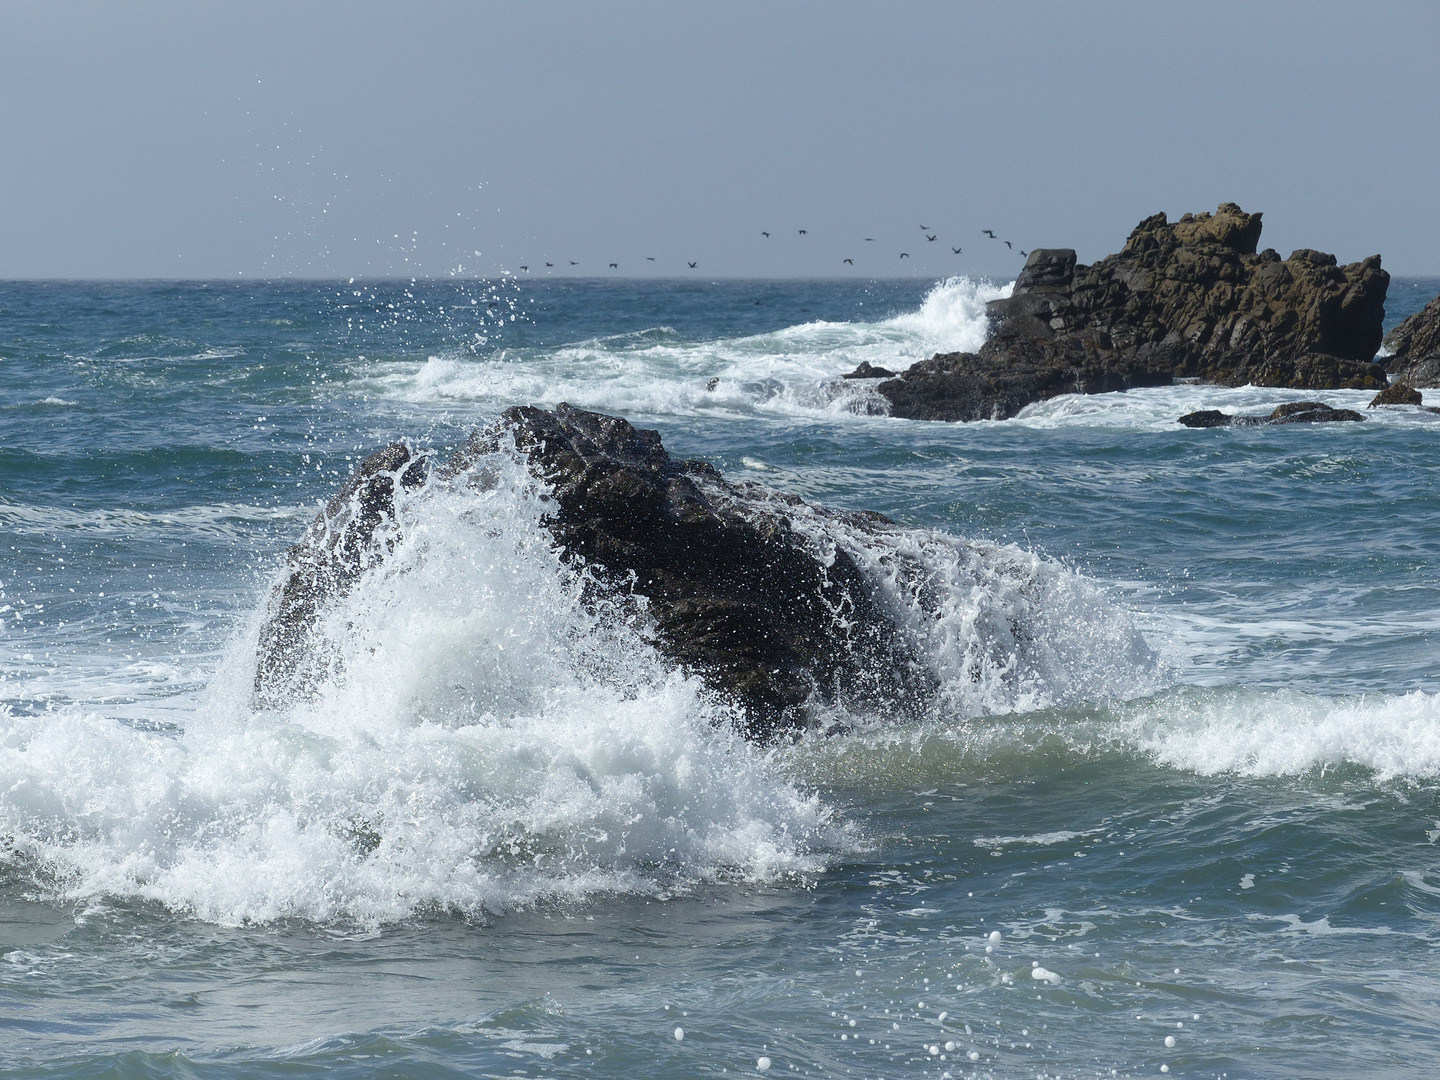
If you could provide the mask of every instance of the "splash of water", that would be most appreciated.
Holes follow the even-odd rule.
[[[691,415],[717,411],[778,416],[883,412],[886,405],[867,388],[837,380],[862,362],[896,371],[937,353],[978,349],[988,332],[985,302],[1008,295],[1012,287],[956,276],[934,285],[918,310],[875,322],[811,322],[760,335],[689,343],[663,327],[595,339],[544,352],[516,350],[479,359],[457,352],[433,356],[422,362],[394,362],[366,375],[350,389],[421,405],[477,403],[496,408],[517,401],[551,405],[563,400],[579,406],[630,415]]]

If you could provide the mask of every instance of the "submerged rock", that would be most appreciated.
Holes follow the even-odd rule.
[[[1364,416],[1351,409],[1336,409],[1324,403],[1312,401],[1284,403],[1265,416],[1230,415],[1217,410],[1203,410],[1190,413],[1178,418],[1179,423],[1188,427],[1201,428],[1232,426],[1265,426],[1279,424],[1364,421]]]
[[[1090,266],[1078,265],[1073,249],[1032,250],[1010,297],[988,304],[993,333],[977,353],[940,354],[877,386],[896,416],[918,419],[965,420],[1009,418],[1029,403],[1066,393],[1093,393],[1165,384],[1176,378],[1196,378],[1225,385],[1255,385],[1304,389],[1383,389],[1385,372],[1372,360],[1380,344],[1388,277],[1377,256],[1341,267],[1334,256],[1302,248],[1283,261],[1272,249],[1256,253],[1262,218],[1227,202],[1215,214],[1185,215],[1172,225],[1163,213],[1144,220],[1132,232],[1122,250]]]
[[[1302,401],[1284,404],[1276,408],[1264,422],[1272,424],[1328,422],[1336,421],[1351,422],[1364,420],[1363,415],[1354,410],[1344,408],[1336,409],[1322,402]]]
[[[1235,416],[1216,410],[1199,410],[1179,417],[1177,422],[1187,427],[1198,428],[1205,428],[1229,426],[1236,420]]]
[[[840,377],[848,380],[859,379],[884,378],[892,378],[896,373],[885,368],[871,365],[868,361],[862,361],[854,371],[845,374]]]

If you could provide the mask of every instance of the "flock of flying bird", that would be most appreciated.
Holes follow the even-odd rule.
[[[993,230],[983,229],[980,233],[990,239],[1004,243],[1008,250],[1016,250],[1011,241],[999,238]],[[920,224],[920,228],[927,242],[938,242],[938,233],[931,234],[929,225]],[[954,255],[961,255],[964,248],[951,246],[951,250]],[[691,270],[698,268],[698,261],[687,261],[687,265]],[[903,251],[899,253],[898,259],[906,259],[911,257],[909,252]],[[620,264],[616,262],[609,262],[608,269],[619,269]],[[854,265],[854,259],[847,257],[842,260],[843,264]],[[768,240],[771,236],[771,232],[762,230],[760,235]],[[531,267],[527,265],[520,265],[519,270],[529,273]],[[567,260],[571,267],[580,266],[579,261]],[[807,236],[808,230],[798,229],[798,236]],[[552,268],[557,264],[548,261],[543,265],[547,268]],[[1028,252],[1021,250],[1017,253],[1022,257],[1028,257]],[[876,242],[874,237],[865,237],[864,242]],[[655,257],[647,256],[646,261],[657,262]]]

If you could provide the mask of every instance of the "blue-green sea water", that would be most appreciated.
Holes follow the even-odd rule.
[[[984,340],[983,303],[1004,285],[949,282],[556,282],[0,283],[0,1074],[30,1077],[1066,1077],[1418,1077],[1440,1068],[1440,415],[1410,408],[1369,410],[1365,423],[1190,431],[1174,420],[1194,408],[1258,413],[1306,395],[1364,410],[1371,395],[1184,386],[1045,402],[1006,422],[947,425],[892,420],[864,387],[835,380],[862,360],[892,368]],[[313,702],[256,712],[249,696],[257,623],[286,549],[361,457],[393,438],[445,449],[510,405],[563,402],[620,414],[727,473],[835,506],[879,509],[909,528],[940,582],[931,634],[946,707],[924,722],[848,716],[849,734],[760,749],[733,738],[696,682],[577,602],[544,538],[533,493],[504,484],[480,507],[416,502],[394,564],[373,574],[333,630],[345,662]],[[1440,292],[1440,280],[1397,281],[1391,287],[1388,326]],[[977,541],[975,566],[944,561],[950,537]]]

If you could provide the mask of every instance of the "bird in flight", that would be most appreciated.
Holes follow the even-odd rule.
[[[842,261],[846,264],[853,265],[853,259],[849,258],[846,258]]]
[[[807,230],[803,229],[800,229],[799,231],[798,229],[799,235],[805,235],[807,234]]]
[[[522,265],[519,269],[524,272],[528,272],[530,267]]]
[[[618,263],[612,261],[609,265],[610,268],[618,268]]]
[[[1022,257],[1028,257],[1028,252],[1022,250],[1020,253]]]
[[[958,254],[962,253],[962,248],[955,247],[951,249],[954,254]]]
[[[576,261],[570,259],[569,264],[569,265],[574,266],[580,264]]]
[[[908,253],[902,252],[899,257],[902,259],[910,257]]]
[[[762,231],[761,235],[769,239],[770,235],[771,234],[767,231]]]
[[[938,239],[938,234],[934,235],[930,234],[926,234],[927,241],[933,242]]]
[[[873,242],[875,238],[868,237],[863,239],[867,242]]]
[[[987,229],[983,229],[982,233],[993,239],[997,237],[992,230]]]
[[[647,261],[656,261],[655,257],[646,257]]]
[[[1002,242],[1004,242],[1008,249],[1012,249],[1013,251],[1013,246],[1011,242],[1006,240]]]
[[[923,231],[927,231],[930,227],[922,224],[919,226]]]
[[[552,267],[555,265],[551,262],[546,261],[548,262],[545,263],[546,267]]]
[[[689,268],[697,268],[697,262],[687,261]]]

